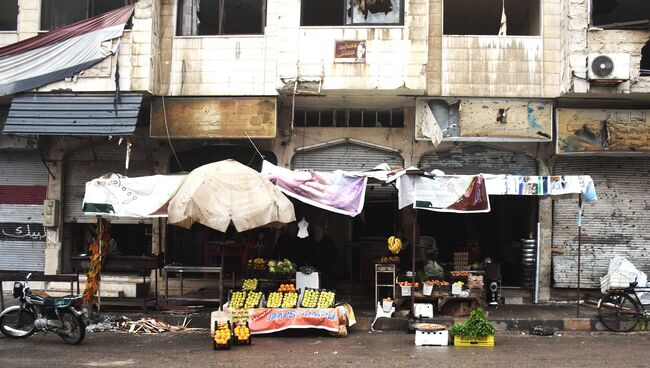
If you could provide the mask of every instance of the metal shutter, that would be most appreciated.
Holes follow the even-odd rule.
[[[93,222],[94,217],[83,215],[82,206],[86,182],[111,172],[125,174],[125,163],[126,151],[125,144],[110,143],[96,144],[92,147],[87,146],[68,155],[65,160],[65,166],[63,202],[64,221],[68,223],[86,223]],[[153,167],[152,160],[148,158],[142,147],[133,147],[127,174],[131,177],[153,175]],[[136,223],[151,223],[151,219],[111,218],[111,223],[119,224]]]
[[[17,151],[0,152],[0,270],[25,271],[43,271],[45,262],[45,230],[42,224],[42,209],[48,185],[48,173],[38,152]]]
[[[400,154],[394,151],[389,151],[353,143],[343,143],[311,150],[301,151],[295,154],[292,159],[292,169],[309,169],[317,171],[333,171],[337,170],[356,171],[370,170],[383,163],[386,163],[392,167],[399,166],[403,166],[403,160]],[[391,185],[369,184],[366,193],[368,199],[392,197],[397,197],[397,190]]]
[[[555,166],[554,175],[592,175],[599,200],[584,206],[582,242],[581,283],[583,287],[600,288],[599,278],[607,272],[610,259],[616,255],[624,256],[643,272],[650,273],[650,204],[647,198],[647,192],[650,187],[650,158],[598,157],[560,157]],[[553,254],[553,274],[556,287],[577,287],[577,225],[578,199],[563,199],[554,201],[553,218],[553,246],[564,249],[564,254]]]
[[[451,149],[427,153],[423,155],[420,161],[420,168],[427,170],[437,169],[441,170],[447,174],[454,174],[463,175],[483,173],[488,174],[537,175],[537,161],[532,157],[523,153],[505,150],[479,145],[469,145],[467,146],[458,146]]]

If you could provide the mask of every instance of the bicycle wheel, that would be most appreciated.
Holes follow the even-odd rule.
[[[599,318],[605,327],[612,331],[619,332],[627,332],[633,329],[639,321],[640,316],[639,307],[635,300],[627,294],[623,293],[611,292],[602,297],[598,305]]]

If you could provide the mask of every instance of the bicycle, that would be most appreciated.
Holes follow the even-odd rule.
[[[650,309],[646,309],[645,306],[650,306],[650,304],[643,304],[640,299],[637,293],[642,292],[650,292],[650,287],[637,288],[637,282],[632,282],[628,288],[608,290],[607,294],[602,297],[598,304],[598,315],[600,320],[607,329],[617,332],[627,332],[633,330],[636,326],[641,318],[647,319],[650,318]]]

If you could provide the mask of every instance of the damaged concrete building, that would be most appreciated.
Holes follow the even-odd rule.
[[[18,240],[0,236],[0,251],[18,255],[0,258],[0,269],[70,273],[73,269],[72,257],[87,251],[90,218],[80,211],[85,182],[110,171],[133,176],[189,171],[208,162],[232,158],[259,170],[263,158],[285,168],[320,170],[365,170],[380,164],[441,170],[451,174],[495,173],[524,175],[585,174],[593,176],[601,201],[585,210],[585,265],[582,282],[595,289],[613,253],[625,255],[648,272],[644,231],[650,227],[650,216],[643,196],[650,169],[647,114],[650,108],[650,38],[647,2],[627,0],[291,0],[136,0],[94,1],[20,0],[7,2],[7,11],[0,16],[0,45],[6,45],[131,3],[136,7],[123,35],[109,42],[108,48],[117,50],[100,63],[66,79],[1,98],[8,120],[0,140],[0,186],[26,193],[37,190],[29,203],[0,202],[0,227],[11,229],[28,224],[34,236]],[[367,283],[372,277],[372,264],[389,236],[403,231],[408,239],[415,220],[418,244],[435,238],[441,262],[448,261],[458,249],[473,249],[478,260],[489,256],[502,264],[504,292],[511,302],[532,301],[531,281],[521,259],[521,239],[541,240],[539,298],[542,302],[562,297],[561,290],[576,287],[576,200],[554,201],[548,198],[493,196],[490,214],[469,216],[435,213],[413,215],[413,209],[397,210],[397,193],[391,186],[369,185],[364,212],[355,219],[302,207],[299,213],[327,229],[337,246],[339,283]],[[165,219],[113,219],[112,233],[124,256],[161,255],[163,264],[211,265],[210,234],[202,229],[188,231],[165,225]],[[20,121],[40,122],[39,107],[58,102],[72,106],[91,96],[113,101],[117,81],[132,117],[132,131],[118,135],[108,130],[26,131]],[[121,272],[104,291],[107,296],[137,296],[143,279]],[[55,217],[43,228],[40,202],[51,199]],[[17,206],[29,206],[30,216],[10,216]],[[187,286],[197,289],[211,283],[198,277]],[[11,110],[37,113],[14,120]],[[79,109],[61,114],[72,122]],[[232,262],[231,268],[239,278],[241,269]],[[127,150],[130,169],[124,167]]]

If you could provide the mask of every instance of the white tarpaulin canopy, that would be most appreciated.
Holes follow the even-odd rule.
[[[234,160],[225,160],[202,166],[190,172],[176,194],[169,203],[168,213],[169,223],[175,225],[187,228],[191,227],[193,223],[199,223],[222,232],[226,231],[231,221],[239,232],[275,223],[288,223],[296,220],[293,204],[266,178],[256,171]]]

